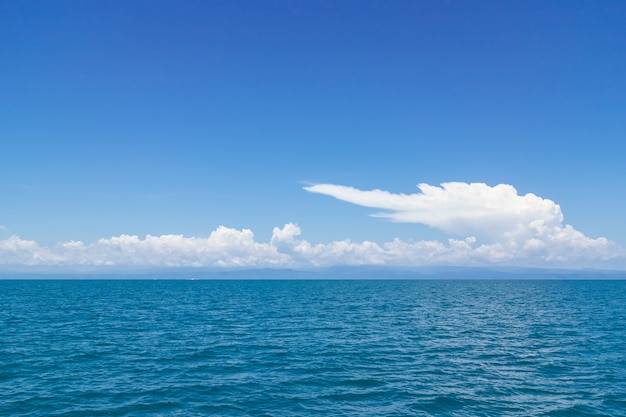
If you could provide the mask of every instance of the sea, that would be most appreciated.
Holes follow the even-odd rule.
[[[0,280],[0,416],[506,416],[626,416],[626,280],[437,280],[74,280]]]

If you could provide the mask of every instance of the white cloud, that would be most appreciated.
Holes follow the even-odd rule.
[[[252,231],[247,229],[239,230],[220,226],[207,237],[187,237],[180,235],[144,236],[122,235],[87,243],[76,241],[65,242],[49,247],[14,236],[0,241],[0,265],[6,266],[123,267],[300,267],[344,265],[387,265],[410,266],[433,265],[507,265],[565,267],[625,265],[626,255],[622,248],[604,238],[591,239],[568,225],[564,225],[560,207],[552,201],[530,194],[520,196],[511,185],[488,186],[484,184],[447,183],[439,187],[420,184],[421,194],[403,195],[379,190],[361,191],[351,187],[323,184],[306,187],[308,191],[329,195],[352,203],[387,211],[376,215],[398,221],[423,223],[459,236],[446,242],[417,240],[409,242],[398,239],[383,243],[369,241],[357,242],[343,240],[314,245],[301,237],[300,227],[293,223],[274,228],[270,242],[257,242]]]
[[[295,238],[301,234],[300,228],[296,225],[291,223],[286,225],[282,229],[274,227],[272,238],[270,243],[282,252],[289,255],[293,263],[299,265],[325,266],[341,264],[357,265],[374,264],[384,264],[386,257],[385,251],[380,246],[375,243],[367,241],[359,243],[354,243],[349,240],[336,241],[326,244],[311,245],[307,240],[299,240]]]
[[[591,240],[568,226],[563,228],[561,233],[551,236],[551,240],[530,239],[521,244],[513,241],[488,244],[478,244],[475,238],[450,239],[446,242],[432,241],[405,242],[399,239],[380,244],[371,241],[355,242],[348,240],[335,241],[324,244],[314,244],[299,238],[300,228],[292,222],[281,228],[275,227],[270,243],[256,242],[251,231],[246,229],[238,230],[220,226],[206,238],[186,237],[179,235],[147,236],[143,239],[136,236],[122,235],[88,244],[78,241],[63,242],[52,247],[43,247],[34,241],[20,239],[17,235],[0,241],[0,265],[43,266],[139,267],[315,267],[339,265],[386,265],[409,266],[434,265],[485,265],[494,264],[536,266],[601,266],[604,261],[618,258],[623,255],[618,247],[605,240]]]
[[[569,225],[563,225],[563,215],[559,205],[550,200],[539,197],[533,194],[519,195],[512,185],[502,184],[492,187],[482,183],[445,182],[439,187],[426,184],[419,184],[420,193],[410,194],[396,194],[380,190],[363,191],[352,187],[330,184],[321,184],[304,187],[309,192],[323,194],[357,205],[385,210],[372,215],[389,219],[395,222],[421,223],[458,236],[469,236],[472,249],[466,253],[465,262],[507,262],[518,261],[565,262],[577,260],[604,260],[614,258],[624,251],[615,244],[602,237],[595,239],[586,236]],[[461,252],[457,250],[450,259],[459,259]],[[449,248],[453,246],[450,240]],[[476,245],[479,240],[482,244]]]
[[[203,266],[228,267],[282,266],[288,264],[288,257],[280,253],[271,244],[255,242],[253,233],[249,229],[238,230],[220,226],[210,234],[209,238],[186,237],[179,235],[146,236],[143,240],[133,235],[123,235],[106,239],[101,239],[90,245],[86,245],[81,242],[70,242],[62,244],[66,261],[83,265],[136,266],[195,267]]]
[[[63,259],[49,249],[42,247],[35,241],[21,239],[14,235],[4,240],[0,240],[0,264],[19,265],[27,265],[54,264],[63,260]]]
[[[559,206],[550,200],[539,197],[533,194],[518,195],[514,186],[503,184],[492,187],[482,183],[473,183],[452,182],[444,183],[440,187],[423,184],[417,185],[422,193],[408,194],[395,194],[380,190],[363,191],[351,187],[329,184],[321,184],[305,187],[307,191],[331,196],[357,205],[385,210],[373,215],[379,217],[387,218],[394,222],[421,223],[451,233],[464,236],[475,235],[496,240],[527,232],[533,223],[534,227],[550,227],[560,225],[564,219]]]

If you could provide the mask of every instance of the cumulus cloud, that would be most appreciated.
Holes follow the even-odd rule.
[[[259,243],[255,241],[253,232],[248,229],[239,230],[220,226],[206,238],[186,237],[179,235],[146,236],[142,239],[134,235],[123,235],[101,240],[89,245],[79,242],[69,242],[61,245],[66,259],[71,262],[86,265],[180,267],[258,267],[283,266],[289,263],[289,256],[279,253],[275,247],[267,243]]]
[[[257,268],[262,267],[315,267],[339,265],[385,265],[408,266],[439,265],[503,265],[560,267],[587,266],[603,267],[608,260],[624,265],[626,254],[622,248],[604,238],[591,238],[563,223],[561,208],[552,201],[532,194],[521,195],[510,185],[489,186],[484,184],[446,183],[439,187],[421,184],[417,194],[395,194],[380,190],[364,191],[340,185],[322,184],[305,187],[307,191],[327,195],[359,205],[384,210],[374,214],[398,222],[422,223],[456,235],[444,242],[428,240],[403,241],[397,238],[389,242],[379,243],[371,241],[355,242],[348,239],[314,245],[301,237],[301,228],[293,222],[274,228],[269,242],[258,242],[251,230],[220,226],[207,237],[186,237],[182,235],[140,236],[125,234],[88,243],[77,241],[64,242],[50,247],[41,246],[37,242],[13,236],[0,241],[0,265],[13,266],[118,267],[122,268],[179,267]]]
[[[30,240],[25,240],[21,239],[17,236],[13,235],[7,239],[0,241],[0,264],[19,265],[24,265],[28,266],[32,265],[49,264],[53,264],[63,259],[48,249],[40,246],[37,242]]]
[[[220,226],[207,237],[203,238],[178,235],[147,236],[143,239],[135,235],[122,235],[100,240],[90,244],[86,244],[80,241],[72,241],[60,243],[52,247],[43,247],[34,241],[21,239],[17,235],[0,241],[0,265],[49,266],[143,267],[278,267],[292,265],[292,258],[287,254],[281,253],[274,244],[256,242],[252,231],[248,229],[239,230]],[[293,225],[289,224],[284,227],[286,236]]]
[[[421,193],[409,194],[396,194],[380,190],[363,191],[352,187],[329,184],[321,184],[305,187],[307,191],[326,195],[358,205],[385,210],[373,216],[387,218],[395,222],[420,223],[458,235],[476,235],[497,240],[526,232],[533,228],[558,226],[564,221],[560,207],[551,200],[541,198],[533,194],[519,195],[513,186],[502,184],[492,187],[482,183],[444,182],[440,187],[424,184],[418,184]]]
[[[519,195],[513,186],[505,184],[491,186],[481,183],[448,182],[437,186],[418,184],[420,193],[408,194],[397,194],[377,189],[366,191],[347,186],[330,184],[320,184],[304,187],[309,192],[326,195],[358,205],[383,210],[372,215],[387,218],[393,222],[421,223],[458,236],[467,236],[472,242],[471,259],[490,262],[535,259],[564,262],[573,259],[607,259],[615,257],[620,250],[615,244],[602,237],[595,239],[586,236],[569,225],[564,225],[560,206],[551,200],[542,198],[531,193]],[[477,238],[481,244],[476,246]]]
[[[385,265],[408,266],[439,265],[486,265],[493,264],[535,266],[588,266],[624,256],[618,247],[605,240],[590,240],[569,227],[564,227],[561,233],[550,237],[553,241],[532,238],[521,244],[514,241],[480,245],[475,238],[450,239],[446,242],[426,241],[407,242],[398,239],[380,244],[372,241],[354,242],[348,239],[322,244],[314,244],[299,238],[301,231],[298,225],[289,223],[281,228],[275,227],[270,242],[257,242],[249,229],[238,230],[220,226],[207,237],[186,237],[179,235],[146,236],[122,235],[86,244],[79,241],[64,242],[51,247],[43,247],[34,241],[21,239],[15,235],[0,241],[0,266],[42,266],[118,268],[183,267],[216,267],[221,268],[244,267],[318,267],[340,265]]]

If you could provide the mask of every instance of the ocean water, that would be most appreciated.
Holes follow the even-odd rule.
[[[0,416],[495,416],[626,416],[626,281],[373,281],[101,281],[0,281]]]

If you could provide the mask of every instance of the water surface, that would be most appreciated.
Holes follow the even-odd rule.
[[[626,415],[626,281],[145,281],[0,281],[0,416],[206,416],[370,416],[615,416]]]

